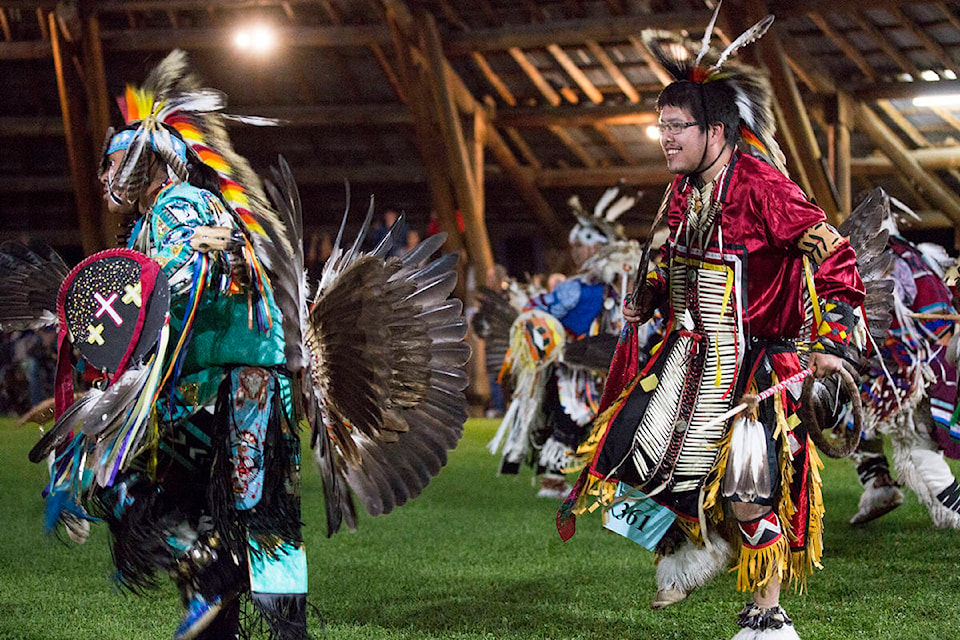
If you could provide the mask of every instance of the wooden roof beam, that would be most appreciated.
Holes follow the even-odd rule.
[[[573,61],[565,51],[559,45],[553,44],[549,44],[547,49],[560,65],[594,104],[598,104],[603,102],[603,95],[586,75]]]
[[[857,120],[859,128],[866,133],[912,185],[935,207],[939,209],[956,224],[960,224],[960,198],[938,179],[927,171],[914,159],[896,136],[866,104],[860,104],[857,109]]]
[[[560,105],[562,100],[559,94],[554,90],[536,67],[529,60],[521,49],[516,47],[512,47],[507,51],[510,55],[550,105],[555,107]]]
[[[670,182],[675,176],[668,171],[664,163],[660,162],[655,164],[621,167],[546,169],[531,172],[537,186],[546,188],[561,187],[585,187],[589,186],[608,187],[621,181],[628,185],[644,187],[662,187]]]
[[[907,15],[900,6],[895,6],[887,9],[921,44],[945,69],[949,69],[956,73],[960,67],[958,64],[938,41],[933,38]]]
[[[542,164],[533,152],[516,128],[507,125],[504,129],[510,139],[514,144],[524,158],[528,165],[535,169],[540,169]]]
[[[83,249],[88,255],[103,248],[104,225],[100,213],[100,200],[96,180],[96,170],[93,157],[94,151],[85,127],[84,90],[80,85],[79,79],[71,73],[73,66],[69,64],[70,52],[64,51],[65,44],[61,39],[54,13],[48,13],[47,17],[51,41],[56,78],[66,140],[67,154]]]
[[[0,7],[0,30],[2,30],[3,36],[5,42],[10,42],[12,39],[12,35],[10,25],[7,17],[6,10],[2,7]]]
[[[644,29],[656,29],[673,30],[690,29],[692,24],[706,26],[713,12],[707,11],[678,11],[673,12],[630,16],[615,16],[577,20],[556,20],[548,22],[519,25],[509,25],[494,29],[481,29],[455,34],[448,34],[445,38],[445,50],[448,55],[462,55],[475,51],[503,51],[512,48],[530,49],[543,48],[553,43],[560,46],[580,45],[587,40],[602,42],[626,41]]]
[[[921,71],[905,54],[892,44],[890,40],[861,10],[853,9],[847,14],[863,32],[867,34],[884,53],[894,61],[903,71],[918,79]]]
[[[587,167],[592,168],[596,167],[598,163],[580,143],[575,140],[565,128],[558,126],[551,126],[547,128],[559,139],[561,143]]]
[[[779,31],[775,27],[756,43],[769,74],[776,101],[782,110],[781,129],[790,124],[795,124],[796,128],[791,127],[795,144],[809,182],[810,191],[808,195],[815,199],[831,222],[838,223],[840,214],[833,187],[821,163],[822,156],[808,115],[779,39]],[[751,9],[753,17],[762,16],[763,7],[760,2],[754,2]]]
[[[512,107],[517,106],[517,100],[509,88],[492,68],[484,55],[478,52],[472,52],[471,56],[478,68],[497,93],[506,104]]]
[[[485,274],[494,266],[493,256],[482,210],[482,198],[478,193],[477,174],[482,175],[482,166],[476,172],[472,166],[472,157],[467,145],[456,100],[449,85],[448,63],[443,54],[440,37],[434,17],[426,12],[417,20],[429,66],[440,125],[456,199],[461,211],[466,230],[465,237],[470,262],[475,265],[479,273]],[[474,115],[483,110],[475,109]]]
[[[232,48],[234,31],[228,27],[207,28],[106,30],[102,32],[104,49],[112,52],[123,51],[166,51],[175,47],[197,50],[206,49]],[[311,27],[292,25],[274,27],[282,47],[362,47],[374,45],[388,45],[390,41],[389,30],[381,24]]]
[[[850,43],[845,36],[831,26],[825,17],[815,12],[807,13],[808,17],[829,39],[835,43],[838,47],[848,58],[854,62],[868,80],[873,81],[876,79],[876,73],[857,48]]]
[[[608,106],[598,105],[582,107],[560,107],[553,109],[533,109],[521,108],[498,111],[495,118],[498,125],[518,127],[545,127],[553,125],[566,127],[589,126],[598,123],[627,125],[625,124],[644,125],[657,123],[657,114],[635,106],[627,105]]]
[[[887,100],[878,100],[876,106],[884,112],[889,119],[900,128],[907,137],[918,147],[929,147],[929,142],[923,134],[897,109]]]
[[[486,140],[487,148],[502,169],[506,177],[517,189],[522,198],[527,202],[531,211],[540,223],[547,238],[559,249],[567,250],[566,240],[567,230],[559,221],[551,206],[542,195],[528,173],[517,161],[509,147],[499,134],[496,128],[491,126],[486,129]],[[450,65],[446,63],[445,68],[453,95],[461,111],[470,114],[482,108]],[[404,20],[408,29],[411,21],[403,17],[405,6],[397,0],[384,0],[389,8],[396,7],[398,11],[396,25],[402,29]]]
[[[591,53],[600,63],[607,73],[624,94],[631,103],[638,103],[640,100],[640,96],[629,80],[620,69],[613,61],[602,46],[594,40],[587,40],[586,44]]]
[[[611,131],[609,127],[604,123],[600,122],[593,125],[607,143],[612,146],[626,163],[631,165],[640,163],[642,161],[631,150],[628,145]]]
[[[664,87],[672,83],[673,78],[663,65],[657,60],[648,46],[639,38],[631,35],[628,39],[634,48],[641,57],[646,62],[650,69]]]

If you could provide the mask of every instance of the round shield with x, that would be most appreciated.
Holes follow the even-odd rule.
[[[58,312],[69,333],[70,339],[86,360],[94,367],[111,372],[141,360],[155,345],[169,309],[169,284],[158,264],[140,252],[124,249],[112,249],[95,254],[84,260],[71,271],[61,286]]]

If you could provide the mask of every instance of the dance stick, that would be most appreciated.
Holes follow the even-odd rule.
[[[742,402],[719,416],[713,419],[702,428],[707,429],[721,423],[745,410],[754,403],[758,403],[791,385],[802,380],[812,373],[813,369],[807,368],[785,379],[776,385],[771,387],[756,395],[751,394],[743,397],[751,400]]]
[[[927,312],[910,312],[905,315],[911,318],[923,320],[938,320],[955,321],[960,320],[960,314],[933,313]]]

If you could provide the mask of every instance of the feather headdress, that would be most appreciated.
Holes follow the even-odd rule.
[[[175,49],[151,71],[142,87],[129,86],[117,101],[128,128],[118,133],[108,132],[105,154],[121,148],[127,151],[110,184],[111,197],[133,202],[147,183],[150,153],[144,151],[151,150],[167,164],[169,177],[174,183],[188,180],[190,163],[201,162],[216,171],[221,194],[255,245],[267,239],[262,223],[266,221],[275,227],[281,222],[265,195],[262,183],[247,161],[234,150],[224,124],[229,119],[255,125],[277,125],[278,121],[265,118],[235,116],[222,113],[226,105],[226,95],[219,91],[202,87],[198,78],[189,71],[186,53]],[[293,251],[282,237],[286,250]]]
[[[575,194],[567,201],[578,221],[571,230],[568,239],[571,245],[577,243],[590,246],[612,242],[626,240],[622,227],[617,221],[624,213],[635,205],[639,197],[639,193],[633,195],[625,194],[620,196],[621,190],[619,186],[615,186],[606,190],[595,205],[592,214],[587,212],[583,207],[579,197]]]
[[[706,29],[697,55],[692,57],[689,45],[670,38],[664,38],[662,31],[647,30],[642,34],[643,40],[662,66],[678,81],[687,81],[705,85],[714,82],[724,83],[735,91],[737,107],[741,122],[741,138],[744,148],[747,152],[764,160],[786,175],[785,157],[774,138],[776,127],[772,104],[772,90],[768,80],[758,69],[729,59],[741,49],[762,37],[773,23],[774,15],[768,15],[745,31],[717,55],[710,47],[714,27],[723,1],[717,4],[711,20]]]

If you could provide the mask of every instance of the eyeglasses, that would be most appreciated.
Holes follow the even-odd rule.
[[[661,135],[668,132],[673,135],[679,134],[684,130],[690,127],[699,125],[699,122],[664,122],[655,124]]]

